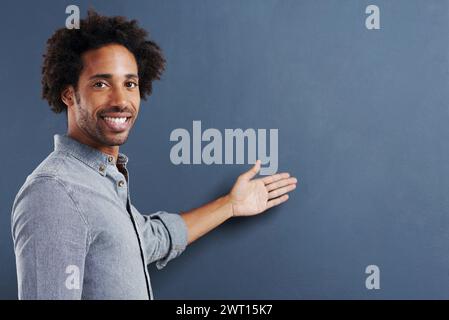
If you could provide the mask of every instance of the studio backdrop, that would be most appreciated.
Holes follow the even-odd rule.
[[[310,299],[449,298],[449,0],[308,0],[76,1],[17,1],[2,2],[0,69],[2,124],[0,128],[1,155],[0,201],[0,299],[17,299],[17,282],[11,230],[11,208],[15,196],[27,176],[53,149],[53,134],[66,131],[66,114],[54,114],[41,98],[41,62],[47,40],[55,30],[66,25],[68,5],[76,5],[84,18],[90,7],[105,15],[121,15],[137,20],[161,47],[167,60],[167,68],[161,80],[154,83],[153,94],[141,104],[139,118],[127,142],[120,150],[129,156],[130,190],[133,203],[140,212],[182,212],[201,205],[228,192],[239,174],[249,169],[256,159],[263,160],[261,175],[287,171],[299,179],[298,186],[288,202],[258,217],[233,219],[191,245],[181,256],[159,271],[153,265],[149,268],[156,299]]]

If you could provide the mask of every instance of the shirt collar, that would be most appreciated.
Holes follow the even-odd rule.
[[[67,153],[78,159],[104,176],[106,175],[106,170],[109,164],[115,166],[116,164],[121,165],[125,167],[128,162],[128,158],[124,153],[119,153],[116,160],[112,155],[106,154],[94,148],[82,143],[70,137],[66,134],[54,134],[54,150],[57,151]]]

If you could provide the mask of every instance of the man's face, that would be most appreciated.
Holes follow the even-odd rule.
[[[138,68],[134,55],[123,46],[112,44],[97,49],[88,51],[82,55],[83,69],[79,78],[76,93],[76,98],[72,106],[68,108],[69,128],[77,136],[92,144],[100,146],[117,146],[125,143],[138,114],[140,102],[140,94],[138,84]]]

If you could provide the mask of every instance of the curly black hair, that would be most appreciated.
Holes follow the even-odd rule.
[[[61,98],[62,91],[70,85],[77,89],[78,78],[83,68],[81,56],[86,51],[99,48],[112,43],[123,45],[134,55],[137,62],[139,79],[140,97],[145,100],[152,92],[152,80],[159,80],[165,68],[165,59],[159,46],[154,42],[148,39],[148,32],[139,26],[136,20],[129,21],[125,17],[117,16],[111,17],[103,16],[90,9],[86,18],[80,20],[80,29],[61,28],[55,32],[47,42],[47,49],[44,58],[42,69],[42,98],[47,100],[52,110],[56,113],[67,111],[66,106]]]

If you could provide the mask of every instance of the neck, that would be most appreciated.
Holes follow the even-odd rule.
[[[118,158],[119,148],[119,146],[108,146],[102,145],[85,135],[80,134],[79,132],[73,131],[69,129],[67,133],[67,135],[71,138],[76,140],[81,143],[89,146],[100,151],[101,152],[106,154],[111,155],[116,159]]]

